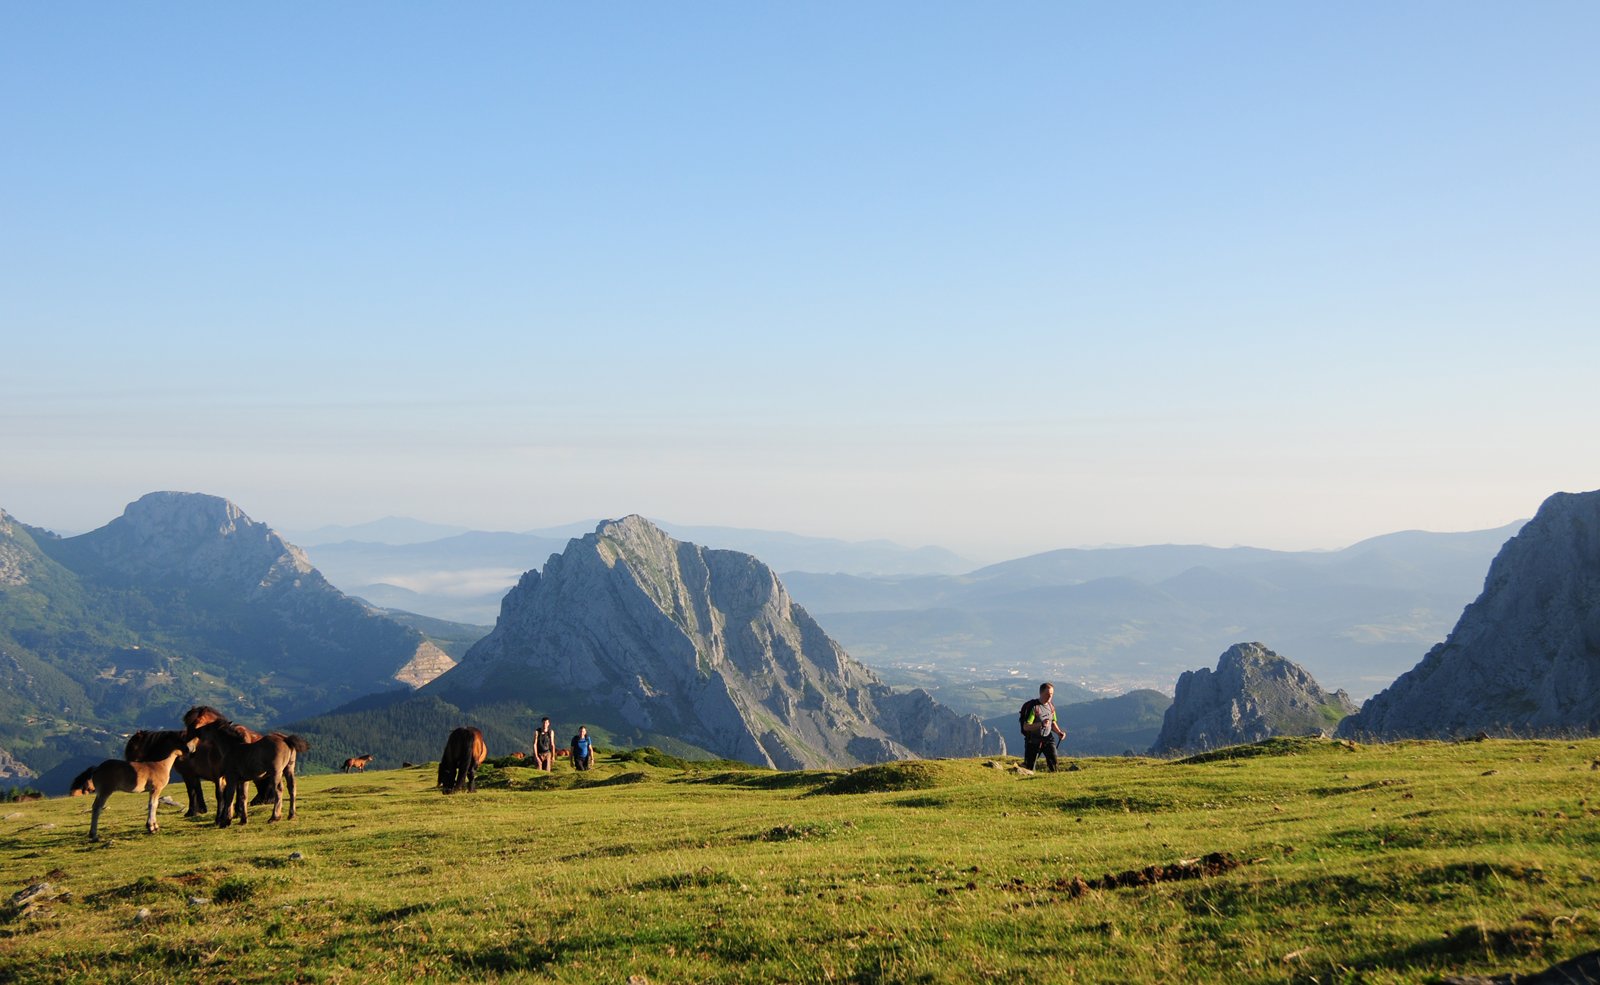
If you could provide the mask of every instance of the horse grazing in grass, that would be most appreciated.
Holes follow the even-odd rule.
[[[89,835],[89,841],[98,841],[98,823],[105,804],[113,792],[149,792],[149,799],[146,831],[151,834],[159,830],[156,818],[158,799],[168,783],[174,763],[194,751],[199,740],[176,732],[167,732],[149,743],[143,754],[148,758],[140,761],[106,760],[92,770],[88,783],[95,792]]]
[[[456,793],[464,785],[468,793],[475,792],[476,768],[487,758],[487,749],[481,730],[475,727],[463,726],[454,729],[449,735],[438,767],[438,784],[446,794]]]
[[[347,758],[343,764],[343,770],[346,774],[352,770],[363,771],[366,767],[375,757],[371,754],[366,754],[357,757]]]

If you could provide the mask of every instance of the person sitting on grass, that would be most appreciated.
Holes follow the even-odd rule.
[[[588,734],[586,726],[580,726],[578,734],[573,737],[571,744],[571,756],[574,767],[578,770],[588,770],[593,766],[594,756],[594,749],[592,740]]]

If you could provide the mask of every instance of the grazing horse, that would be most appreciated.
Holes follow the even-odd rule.
[[[464,726],[455,728],[449,735],[438,767],[438,784],[446,794],[455,793],[464,785],[468,793],[475,792],[476,770],[488,754],[481,730],[475,727]]]
[[[95,793],[89,836],[89,841],[98,841],[98,823],[105,804],[113,792],[149,792],[149,800],[146,830],[149,834],[160,830],[156,818],[158,799],[168,783],[174,763],[183,757],[192,753],[197,746],[198,739],[175,732],[170,732],[151,742],[143,754],[148,758],[139,761],[106,760],[92,770],[88,783]]]
[[[357,771],[364,771],[365,767],[373,760],[374,756],[371,754],[366,754],[357,757],[347,758],[343,764],[343,771],[347,773],[353,769]]]
[[[220,752],[222,764],[216,825],[227,828],[232,822],[232,815],[236,810],[240,825],[247,824],[245,785],[253,780],[263,792],[270,783],[273,809],[268,822],[276,822],[282,818],[283,786],[287,787],[289,798],[289,820],[296,816],[296,786],[295,769],[297,755],[309,750],[309,745],[301,736],[272,733],[264,735],[219,719],[200,727],[198,733],[210,738]]]

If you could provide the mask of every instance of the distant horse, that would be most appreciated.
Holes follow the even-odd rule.
[[[201,736],[200,748],[180,764],[179,773],[184,777],[190,804],[184,817],[202,816],[208,811],[202,781],[214,781],[219,805],[224,795],[225,781],[223,774],[222,754],[210,732],[202,731],[207,724],[218,722],[233,725],[215,709],[209,706],[194,706],[184,713],[182,720],[187,734]],[[257,793],[252,804],[263,804],[269,799],[265,785],[257,782]],[[235,727],[243,730],[249,741],[258,741],[262,734],[241,725]]]
[[[217,827],[228,827],[232,822],[232,815],[236,810],[240,825],[247,823],[245,784],[254,781],[262,791],[270,783],[273,809],[268,822],[276,822],[282,818],[283,788],[287,787],[289,798],[289,819],[295,819],[297,802],[295,770],[297,755],[309,751],[309,745],[301,736],[272,733],[264,735],[227,721],[213,721],[199,728],[198,733],[210,738],[220,751],[222,763],[222,776],[216,820]],[[260,736],[252,741],[251,735]]]
[[[455,793],[464,785],[468,793],[475,792],[476,770],[488,754],[481,730],[475,727],[462,726],[455,729],[449,735],[438,768],[438,784],[446,794]]]
[[[347,773],[353,770],[360,771],[364,771],[365,767],[373,760],[374,756],[371,754],[366,754],[357,757],[347,758],[343,764],[343,771]]]
[[[69,796],[81,796],[95,792],[92,776],[96,767],[89,767],[73,779],[69,787]]]
[[[149,797],[146,831],[153,834],[160,829],[156,819],[158,799],[168,783],[174,763],[194,751],[199,739],[170,731],[150,743],[144,754],[148,758],[140,761],[106,760],[92,770],[88,783],[95,792],[89,836],[89,841],[98,841],[98,823],[105,803],[114,792],[135,792],[148,791]]]

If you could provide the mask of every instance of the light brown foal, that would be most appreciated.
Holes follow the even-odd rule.
[[[92,770],[91,779],[95,794],[89,836],[89,841],[99,841],[98,824],[104,804],[114,792],[149,792],[149,801],[146,830],[151,834],[159,830],[156,818],[159,797],[169,782],[174,762],[197,749],[198,739],[194,737],[184,739],[180,733],[168,733],[172,738],[153,745],[146,754],[153,758],[144,761],[106,760]]]

